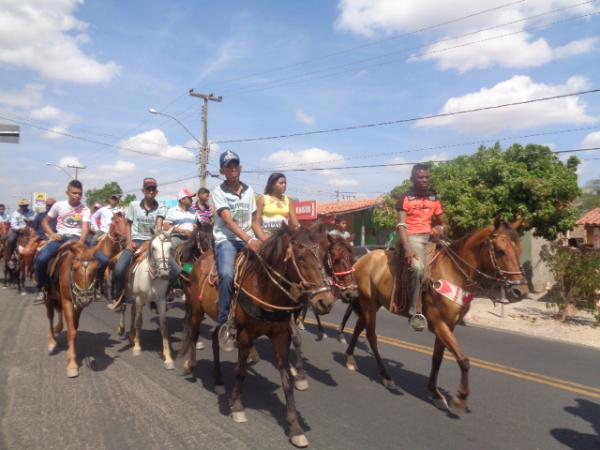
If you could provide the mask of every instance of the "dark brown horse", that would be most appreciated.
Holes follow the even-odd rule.
[[[81,313],[84,307],[90,304],[96,297],[97,292],[96,279],[96,272],[98,264],[94,257],[96,249],[87,247],[77,242],[71,242],[63,245],[50,264],[50,273],[47,297],[45,302],[49,323],[48,354],[52,354],[56,348],[56,335],[62,331],[63,317],[67,327],[67,342],[68,346],[67,355],[68,362],[67,367],[67,377],[78,377],[79,369],[75,348],[75,340]],[[59,313],[58,322],[55,329],[53,322],[55,310]]]
[[[25,286],[26,276],[28,268],[24,259],[24,253],[30,239],[36,234],[30,226],[27,226],[18,232],[19,233],[14,251],[10,255],[9,252],[8,245],[4,246],[2,255],[4,266],[4,284],[5,288],[9,284],[15,284],[19,293],[25,295]]]
[[[120,253],[126,246],[127,221],[122,214],[114,214],[111,220],[108,232],[101,235],[97,241],[96,249],[101,252],[107,257],[109,262],[103,278],[103,283],[108,286],[106,290],[107,298],[110,297],[112,281],[112,271]],[[98,286],[102,292],[103,286]]]
[[[469,309],[468,303],[454,302],[441,295],[434,289],[435,281],[445,280],[472,293],[485,285],[505,288],[511,300],[521,300],[528,292],[527,283],[519,264],[521,249],[520,238],[516,230],[520,225],[520,221],[512,225],[498,222],[494,225],[477,231],[443,248],[430,265],[430,278],[432,282],[424,290],[423,311],[428,321],[429,330],[435,334],[431,373],[429,379],[428,388],[435,407],[448,410],[448,403],[437,387],[437,379],[444,352],[446,348],[456,357],[461,373],[461,380],[457,395],[452,399],[453,406],[467,411],[469,360],[464,354],[454,333],[454,328],[463,318]],[[360,296],[353,306],[359,316],[349,345],[346,352],[347,366],[350,370],[358,370],[353,355],[358,336],[365,328],[368,340],[375,357],[384,385],[389,388],[394,387],[394,383],[385,369],[377,347],[376,324],[376,313],[381,306],[390,309],[390,301],[397,269],[396,254],[392,251],[377,250],[369,253],[357,261],[354,267]]]
[[[241,392],[247,369],[247,360],[254,341],[265,334],[271,341],[276,355],[276,364],[280,372],[287,405],[287,416],[291,443],[304,448],[308,443],[298,420],[288,368],[288,355],[292,331],[292,313],[302,307],[303,302],[309,301],[314,309],[321,314],[328,313],[335,301],[324,272],[325,249],[318,243],[323,241],[323,236],[303,227],[293,231],[285,226],[266,241],[258,254],[244,253],[245,263],[238,259],[237,293],[234,307],[238,347],[238,362],[236,368],[236,381],[230,400],[232,415],[235,422],[247,421],[241,399]],[[199,323],[205,313],[216,320],[218,313],[216,281],[210,277],[214,267],[214,257],[212,252],[207,252],[195,263],[191,277],[191,287],[186,299],[185,337],[180,354],[185,358],[184,370],[189,373],[195,365],[195,354],[194,345],[198,337]],[[215,389],[220,394],[225,392],[221,371],[217,327],[212,336]]]

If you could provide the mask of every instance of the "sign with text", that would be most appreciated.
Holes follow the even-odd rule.
[[[46,194],[45,192],[33,192],[33,206],[35,211],[37,212],[41,212],[45,210]]]
[[[296,216],[299,221],[306,221],[315,220],[317,217],[317,212],[316,201],[313,200],[309,201],[299,201],[294,204]]]

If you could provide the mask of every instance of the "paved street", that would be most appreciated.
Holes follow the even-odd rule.
[[[356,353],[359,372],[353,373],[344,368],[344,347],[332,338],[317,343],[311,326],[303,335],[310,389],[295,396],[312,449],[561,449],[600,449],[600,351],[473,327],[460,327],[458,335],[472,361],[470,413],[456,415],[435,409],[427,399],[426,385],[433,335],[410,332],[405,320],[380,312],[377,331],[385,337],[379,348],[399,390],[387,391],[380,382],[375,364],[362,339]],[[32,296],[17,296],[12,289],[0,290],[0,352],[0,400],[1,426],[0,449],[117,449],[128,448],[161,449],[243,449],[270,449],[293,448],[287,442],[283,397],[267,340],[261,339],[257,345],[263,360],[252,367],[246,382],[244,401],[250,422],[236,425],[229,416],[227,398],[213,394],[210,351],[198,351],[199,364],[192,376],[182,376],[180,360],[176,371],[164,371],[160,357],[161,341],[155,320],[145,311],[142,356],[133,357],[128,342],[116,336],[117,315],[108,311],[102,301],[94,304],[83,312],[77,346],[82,365],[78,379],[67,379],[64,333],[59,340],[59,353],[46,356],[47,323],[44,307],[32,305]],[[455,361],[446,359],[441,369],[440,386],[452,394],[457,389],[459,372]],[[169,311],[173,348],[180,348],[182,303],[176,303]],[[233,356],[227,354],[222,367],[229,389],[233,380]],[[344,305],[338,304],[326,321],[337,324]],[[202,326],[202,338],[207,345],[211,323]]]

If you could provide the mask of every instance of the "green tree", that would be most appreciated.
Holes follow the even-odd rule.
[[[516,143],[504,151],[498,144],[489,148],[481,146],[475,154],[456,158],[451,161],[431,166],[432,187],[442,198],[452,236],[459,236],[492,223],[496,217],[509,221],[520,215],[525,219],[526,228],[534,228],[537,235],[553,240],[558,234],[571,228],[580,214],[572,202],[580,193],[577,183],[576,168],[580,161],[574,156],[565,164],[545,146],[531,144],[524,147]],[[377,225],[392,229],[395,225],[395,217],[391,216],[391,203],[387,202],[378,213]]]
[[[594,179],[588,181],[585,185],[582,193],[578,199],[578,203],[579,209],[582,214],[587,212],[595,208],[600,208],[600,179]]]
[[[122,195],[123,192],[118,182],[112,181],[99,188],[87,190],[85,194],[88,207],[92,207],[96,203],[107,204],[110,196],[115,194]],[[129,194],[121,198],[120,205],[124,206],[127,205],[137,197],[133,194]]]
[[[561,320],[565,321],[568,316],[569,306],[595,313],[596,320],[600,322],[600,313],[596,307],[597,296],[596,291],[600,290],[600,253],[593,249],[565,247],[555,242],[543,247],[540,255],[551,271],[556,281],[556,287],[550,291],[551,301],[558,306],[561,313]]]

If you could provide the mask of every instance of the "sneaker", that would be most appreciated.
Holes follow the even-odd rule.
[[[410,318],[410,324],[414,331],[423,331],[425,328],[427,324],[426,317],[421,314],[416,314]]]
[[[198,340],[195,347],[197,350],[201,350],[205,348],[205,346],[202,341]]]
[[[41,290],[39,290],[36,295],[32,303],[36,305],[45,303],[45,295],[43,291]]]
[[[224,324],[220,326],[218,333],[218,339],[221,350],[225,352],[232,352],[236,346],[234,345],[235,339],[235,335],[231,331],[227,324]]]

